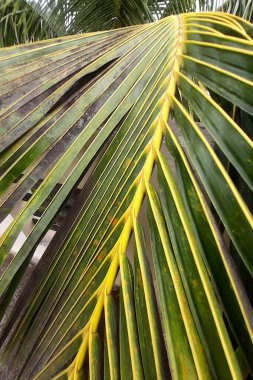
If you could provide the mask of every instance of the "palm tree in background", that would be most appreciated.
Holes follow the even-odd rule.
[[[0,281],[1,351],[0,377],[6,379],[187,379],[251,379],[253,372],[252,252],[253,240],[252,199],[253,169],[252,118],[253,113],[252,68],[253,46],[252,1],[211,1],[79,0],[27,2],[1,1],[1,46],[16,45],[0,50],[0,215],[3,222],[12,217],[0,240],[1,277]],[[49,233],[53,236],[38,263],[34,267],[34,257],[45,236]],[[27,236],[13,257],[13,244],[24,229]]]
[[[248,20],[252,18],[252,0],[229,0],[225,1],[215,0],[189,0],[185,1],[171,0],[129,0],[125,1],[117,0],[101,0],[79,1],[43,0],[39,1],[31,0],[1,0],[0,5],[0,39],[1,46],[7,46],[60,36],[94,31],[105,30],[134,25],[155,21],[171,14],[176,14],[188,12],[218,10],[236,14]]]

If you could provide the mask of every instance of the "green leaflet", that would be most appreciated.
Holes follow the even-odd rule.
[[[123,255],[120,259],[120,266],[122,286],[122,292],[126,319],[126,323],[128,338],[130,354],[131,362],[132,367],[133,379],[144,379],[143,368],[142,368],[140,351],[138,339],[136,320],[135,318],[133,286],[131,276],[132,276],[131,271],[130,264],[128,263],[128,259]]]
[[[120,351],[120,378],[123,379],[126,377],[130,378],[128,379],[133,379],[133,375],[132,370],[130,352],[127,331],[126,319],[124,305],[122,290],[121,289],[120,300],[120,315],[119,319],[120,323],[120,333],[119,337]]]
[[[167,225],[178,266],[193,316],[198,329],[207,358],[212,360],[211,368],[214,367],[212,375],[216,378],[226,377],[232,379],[235,374],[239,377],[240,373],[237,365],[232,346],[228,337],[216,297],[202,258],[201,249],[182,201],[181,195],[172,176],[169,166],[167,164],[164,156],[159,154],[159,160],[158,171],[160,178],[161,193],[163,201],[162,203]],[[230,363],[229,358],[233,358]],[[177,232],[175,237],[175,230]]]
[[[211,378],[211,374],[200,341],[199,335],[192,317],[183,287],[178,268],[175,261],[167,233],[164,218],[161,212],[159,201],[154,189],[151,186],[148,193],[149,197],[150,207],[148,208],[151,234],[153,257],[159,289],[159,300],[162,310],[162,322],[164,326],[165,334],[165,339],[169,357],[169,361],[173,378],[178,379],[184,378],[185,374],[194,378]]]
[[[135,297],[138,331],[140,338],[140,347],[142,356],[142,360],[144,369],[145,379],[153,379],[151,378],[163,379],[166,375],[166,370],[168,370],[165,365],[166,361],[165,357],[165,353],[162,340],[162,335],[159,319],[159,314],[155,298],[152,276],[151,275],[147,258],[143,232],[140,225],[137,222],[134,226],[135,237],[136,241],[135,250]]]
[[[221,218],[226,226],[231,238],[241,254],[244,261],[251,273],[253,269],[252,258],[250,254],[251,239],[253,239],[252,228],[252,218],[243,201],[219,160],[215,154],[204,136],[199,130],[196,124],[178,101],[174,98],[174,108],[175,116],[179,126],[184,127],[181,129],[184,140],[187,145],[187,150],[189,149],[191,160],[197,168],[199,176],[204,183],[209,196],[216,208]],[[221,193],[219,188],[223,188]],[[244,235],[244,239],[240,238]],[[231,209],[234,212],[231,214]],[[213,175],[215,172],[215,178]]]
[[[108,353],[109,369],[110,377],[108,373],[108,376],[113,380],[119,379],[119,364],[118,341],[118,335],[117,316],[116,307],[114,299],[112,295],[105,295],[105,318],[106,338],[106,342],[107,342],[106,346]]]
[[[226,314],[239,341],[248,360],[248,365],[251,366],[252,347],[251,342],[251,336],[252,327],[246,328],[252,325],[252,310],[248,302],[247,297],[230,258],[224,243],[212,216],[209,207],[195,178],[192,170],[187,160],[184,152],[171,128],[167,128],[166,140],[168,148],[175,159],[178,180],[185,206],[191,219],[192,226],[195,226],[195,232],[200,240],[203,249],[204,259],[209,270],[209,275],[212,275],[212,280],[218,288],[219,295],[222,299]]]
[[[253,188],[253,157],[252,153],[253,145],[250,139],[224,111],[202,90],[191,81],[182,75],[180,78],[180,90],[190,104],[196,114],[215,140],[229,160],[234,166],[251,189]]]
[[[101,379],[100,357],[100,342],[98,333],[94,333],[91,338],[89,350],[89,371],[90,379],[93,380],[97,380]]]

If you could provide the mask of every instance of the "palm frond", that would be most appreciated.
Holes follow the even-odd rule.
[[[121,27],[140,24],[153,20],[149,8],[146,3],[146,0],[129,0],[125,1],[119,0],[112,1],[108,0],[100,1],[96,0],[84,1],[80,1],[72,0],[67,2],[65,1],[43,0],[40,4],[41,13],[48,14],[47,21],[56,30],[58,30],[58,35],[71,34],[85,32],[105,30]],[[52,10],[48,13],[48,9]]]
[[[57,32],[48,24],[46,20],[40,12],[38,4],[34,3],[29,3],[24,0],[12,1],[14,0],[0,1],[0,46],[2,47],[17,44],[22,44],[34,41],[34,40],[50,38],[57,36]]]
[[[185,12],[208,11],[222,11],[238,15],[248,20],[252,19],[253,5],[252,0],[242,0],[244,1],[232,0],[216,1],[168,0],[164,1],[160,0],[126,0],[128,1],[117,0],[113,1],[109,0],[103,1],[96,0],[84,1],[72,0],[66,1],[56,0],[45,0],[37,2],[30,0],[3,0],[0,6],[0,17],[1,37],[0,46],[6,46],[50,38],[58,36],[70,35],[78,33],[89,32],[112,29],[120,27],[140,24],[152,21],[158,20],[171,14],[177,14]]]
[[[169,373],[176,379],[240,379],[252,371],[253,344],[252,307],[228,247],[231,241],[247,273],[253,275],[253,262],[251,251],[253,245],[252,214],[212,146],[214,142],[235,169],[247,188],[253,190],[253,145],[251,139],[229,114],[215,101],[215,94],[231,103],[251,118],[253,112],[252,25],[239,17],[218,12],[182,14],[165,18],[157,22],[102,32],[82,34],[1,50],[0,100],[1,194],[0,213],[2,221],[12,213],[16,216],[1,237],[1,259],[5,266],[0,282],[1,313],[6,312],[1,336],[3,376],[9,379],[27,379],[134,378],[167,378]],[[61,224],[14,305],[10,302],[40,242],[60,214],[62,219]],[[40,207],[40,219],[32,226],[23,244],[13,258],[9,254],[20,232],[25,229]],[[79,190],[74,202],[66,211],[66,203]],[[220,218],[222,228],[218,225],[215,214]],[[29,191],[29,200],[21,202]]]
[[[253,4],[252,0],[189,0],[182,0],[184,1],[176,0],[167,0],[163,1],[156,2],[158,5],[161,13],[165,16],[172,14],[177,14],[185,12],[216,11],[220,11],[225,12],[239,16],[244,18],[248,20],[252,19],[253,8]],[[153,3],[153,1],[150,2]]]

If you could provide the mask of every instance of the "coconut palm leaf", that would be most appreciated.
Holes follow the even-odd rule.
[[[1,1],[0,8],[1,46],[6,46],[38,40],[77,33],[111,29],[137,24],[141,24],[154,19],[148,6],[144,0],[112,1],[100,1],[95,0],[89,1],[64,1],[46,0],[37,2],[21,0],[16,1],[10,0]]]
[[[238,173],[247,188],[252,190],[252,140],[215,99],[215,94],[234,105],[250,118],[253,114],[252,67],[253,44],[251,24],[235,16],[212,12],[183,14],[164,18],[157,22],[103,32],[76,35],[1,50],[0,116],[1,176],[1,220],[12,214],[16,216],[1,237],[1,258],[4,268],[0,283],[1,313],[4,318],[1,336],[2,350],[1,360],[2,376],[9,379],[147,378],[200,379],[240,379],[252,372],[253,344],[252,307],[227,244],[232,243],[248,275],[253,274],[253,261],[251,251],[253,245],[252,216],[242,196],[213,148],[214,142]],[[60,226],[24,287],[18,288],[40,242],[61,214]],[[39,219],[14,257],[8,255],[20,232],[25,229],[39,208],[41,212]],[[80,188],[74,202],[66,211],[66,204]],[[11,304],[16,288],[21,295]],[[222,223],[222,228],[217,224],[216,213]],[[30,192],[27,202],[20,201]]]
[[[55,30],[57,30],[58,35],[72,34],[77,33],[111,29],[125,26],[141,24],[152,20],[152,16],[146,0],[130,0],[124,1],[120,0],[114,1],[107,0],[103,1],[94,0],[88,1],[79,1],[73,0],[67,1],[44,0],[37,4],[33,4],[50,26]]]

